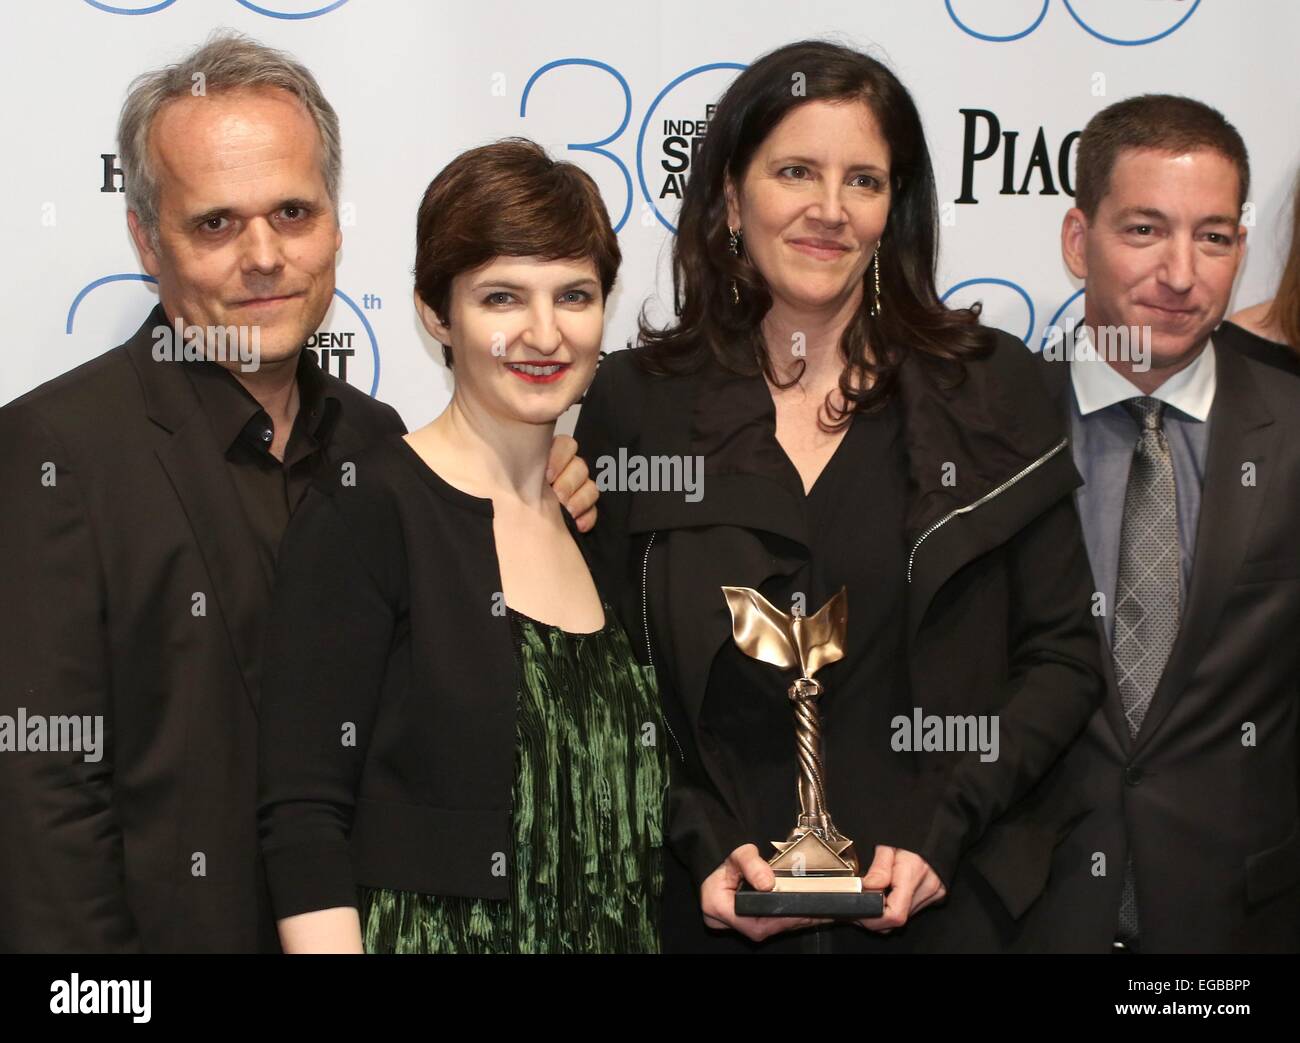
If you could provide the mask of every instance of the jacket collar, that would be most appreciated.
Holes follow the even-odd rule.
[[[639,444],[654,448],[655,453],[698,462],[704,481],[698,500],[691,501],[680,491],[644,493],[633,498],[629,521],[631,532],[736,524],[808,545],[799,476],[775,439],[775,408],[762,376],[733,375],[712,362],[697,373],[650,381],[645,426]]]
[[[1215,354],[1217,386],[1211,414],[1202,497],[1187,603],[1175,642],[1134,745],[1137,751],[1149,743],[1181,693],[1216,630],[1249,542],[1241,536],[1253,532],[1262,504],[1269,500],[1268,481],[1276,455],[1279,432],[1246,358],[1228,349]],[[1261,488],[1245,487],[1242,478],[1243,461],[1252,463]]]
[[[1080,482],[1062,438],[1065,427],[1049,403],[998,380],[992,363],[969,363],[963,382],[951,387],[929,366],[910,356],[900,370],[899,395],[910,481],[906,520],[909,580],[909,620],[914,634],[934,594],[959,567],[997,545],[1072,489]],[[734,375],[712,361],[694,374],[651,381],[642,444],[667,453],[702,458],[705,488],[699,502],[690,504],[680,492],[644,493],[633,498],[628,524],[633,533],[729,524],[780,536],[807,550],[807,537],[802,486],[797,472],[775,439],[775,408],[763,377]],[[767,563],[773,571],[791,571],[799,565],[799,554],[777,554]]]

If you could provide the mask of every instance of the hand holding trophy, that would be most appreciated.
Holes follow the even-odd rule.
[[[774,890],[765,892],[743,888],[735,894],[736,915],[815,917],[858,919],[878,917],[883,913],[883,891],[863,891],[859,865],[852,841],[837,830],[827,809],[819,711],[816,701],[823,688],[814,676],[822,667],[843,658],[847,621],[847,593],[842,589],[811,617],[791,616],[776,608],[752,587],[722,587],[732,615],[734,640],[744,654],[784,670],[797,669],[800,673],[787,690],[795,711],[795,733],[799,764],[798,792],[800,815],[786,840],[772,842],[778,852],[768,861],[776,876]]]

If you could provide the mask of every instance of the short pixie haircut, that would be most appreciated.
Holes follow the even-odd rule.
[[[622,258],[619,245],[598,189],[592,178],[576,165],[551,159],[539,145],[525,138],[508,138],[461,153],[427,187],[418,211],[414,284],[420,299],[448,324],[452,279],[503,256],[565,260],[588,259],[593,260],[606,301],[614,285]],[[442,345],[448,367],[453,364],[451,347]]]

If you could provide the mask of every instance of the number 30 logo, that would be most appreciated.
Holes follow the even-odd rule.
[[[716,100],[730,79],[721,74],[744,70],[745,65],[732,62],[718,62],[695,67],[679,75],[658,92],[642,117],[636,141],[637,180],[646,206],[647,219],[651,215],[672,233],[676,233],[675,226],[662,210],[646,178],[645,148],[653,145],[652,121],[666,106],[665,101],[684,85],[690,84],[682,101],[687,119],[665,117],[663,121],[665,134],[676,122],[702,126],[706,121],[703,102]],[[620,231],[630,216],[634,194],[631,174],[626,163],[608,147],[622,136],[631,122],[633,107],[632,91],[625,77],[609,64],[592,59],[575,57],[555,60],[537,69],[526,82],[521,96],[519,116],[526,119],[532,90],[543,76],[565,66],[585,66],[603,71],[619,86],[623,96],[622,119],[610,133],[597,140],[567,143],[568,150],[595,153],[610,161],[622,175],[625,188],[625,204],[614,226],[614,232]],[[662,161],[666,170],[676,170],[679,161],[675,152]],[[669,194],[683,183],[671,177],[666,184]],[[711,79],[696,80],[716,73],[726,81],[715,85]],[[710,93],[703,93],[711,86],[718,88]],[[674,141],[686,140],[671,134]],[[703,135],[689,135],[693,140]]]

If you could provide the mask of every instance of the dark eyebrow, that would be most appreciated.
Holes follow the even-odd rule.
[[[1125,221],[1135,217],[1143,217],[1155,220],[1168,221],[1167,216],[1157,208],[1149,207],[1130,207],[1117,212],[1116,221]]]
[[[526,292],[529,288],[525,286],[504,281],[485,279],[475,283],[469,288],[472,293],[488,287],[516,292]],[[594,287],[599,285],[598,280],[591,277],[582,277],[562,286],[558,292],[562,293],[580,287]]]
[[[1130,207],[1118,212],[1116,219],[1121,222],[1136,217],[1143,217],[1154,220],[1167,221],[1167,216],[1157,208],[1147,207]],[[1198,227],[1210,224],[1221,224],[1235,227],[1238,223],[1238,219],[1230,215],[1211,215],[1201,219],[1198,223]]]
[[[820,165],[815,159],[794,155],[790,156],[779,157],[775,160],[782,166],[791,165],[816,166]],[[887,174],[886,168],[873,163],[864,162],[849,165],[848,170],[865,170],[879,173]]]

